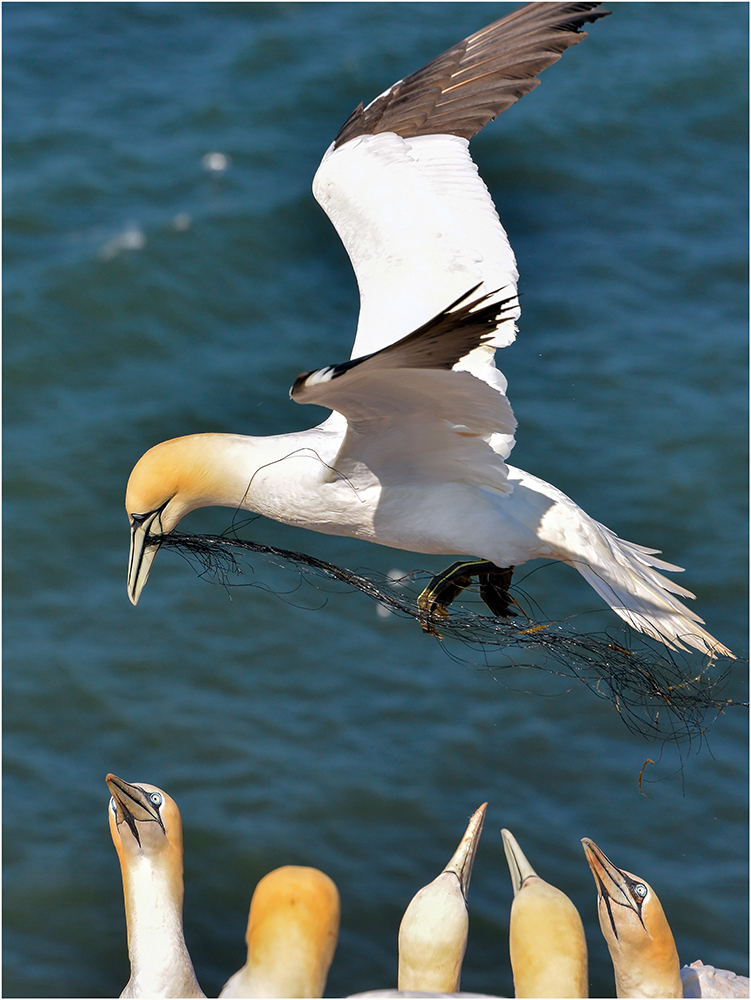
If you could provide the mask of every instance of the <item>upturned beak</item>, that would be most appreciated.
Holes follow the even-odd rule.
[[[446,866],[444,871],[453,873],[458,877],[462,893],[466,902],[468,895],[470,882],[474,860],[483,826],[487,807],[487,803],[483,803],[473,815],[465,833],[454,855]]]
[[[532,877],[538,877],[536,872],[532,867],[511,832],[504,827],[501,831],[503,842],[504,850],[509,868],[514,894],[516,896],[528,878]]]
[[[150,800],[149,793],[139,786],[128,783],[110,772],[105,779],[116,807],[116,821],[119,826],[122,822],[128,826],[140,847],[141,841],[137,824],[141,822],[156,822],[164,832],[164,825],[158,810]]]
[[[127,582],[128,597],[133,605],[137,604],[142,590],[148,578],[151,566],[161,543],[153,541],[153,536],[162,534],[161,515],[163,507],[146,515],[131,515],[131,532],[129,562]]]
[[[610,899],[621,905],[625,905],[637,912],[628,884],[634,882],[633,878],[613,864],[596,844],[590,838],[581,838],[586,858],[595,880],[599,898],[603,900]]]

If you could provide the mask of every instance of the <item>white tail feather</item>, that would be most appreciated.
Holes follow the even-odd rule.
[[[670,648],[686,650],[690,646],[711,657],[721,655],[736,658],[729,650],[701,627],[703,619],[671,595],[694,598],[692,593],[656,571],[657,568],[670,571],[682,571],[681,568],[655,558],[655,551],[621,539],[605,526],[597,524],[610,558],[587,563],[572,559],[567,559],[618,615],[632,627],[662,642]]]

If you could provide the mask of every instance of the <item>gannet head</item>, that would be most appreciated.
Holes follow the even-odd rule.
[[[648,883],[639,877],[616,867],[590,838],[582,838],[582,844],[597,887],[599,922],[613,961],[617,996],[640,997],[683,997],[679,960],[673,936],[657,895]]]
[[[468,929],[467,899],[473,865],[487,807],[485,802],[474,814],[456,851],[440,875],[416,894],[405,911],[399,930],[399,955],[398,990],[453,993],[459,989],[462,964],[466,948]]]
[[[137,859],[145,857],[152,861],[163,860],[166,865],[175,864],[179,858],[179,868],[182,875],[183,836],[180,812],[174,800],[162,790],[148,783],[131,784],[111,773],[105,778],[112,796],[109,807],[109,819],[111,834],[119,857],[124,868]]]
[[[566,997],[584,997],[588,995],[588,964],[586,943],[583,925],[576,907],[564,893],[540,878],[530,864],[510,831],[504,828],[501,832],[514,892],[509,931],[511,960],[516,996],[535,997],[555,996]]]
[[[251,901],[246,936],[248,955],[246,965],[228,981],[221,993],[221,997],[246,996],[285,997],[297,996],[322,997],[337,943],[340,918],[340,902],[337,887],[327,875],[313,867],[285,866],[269,873],[258,883]]]
[[[159,547],[158,536],[171,532],[187,513],[200,507],[225,504],[226,485],[217,474],[218,458],[226,448],[225,435],[199,434],[172,439],[157,445],[145,453],[133,469],[127,485],[125,506],[131,525],[131,534],[127,586],[130,600],[135,605],[148,578],[150,569]]]

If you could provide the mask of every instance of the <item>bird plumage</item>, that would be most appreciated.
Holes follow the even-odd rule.
[[[131,975],[121,997],[166,997],[199,998],[205,996],[197,982],[183,934],[183,846],[181,817],[175,801],[158,787],[145,783],[131,784],[109,773],[106,780],[112,796],[109,809],[110,832],[121,864]]]
[[[583,837],[582,844],[596,884],[599,923],[613,962],[617,997],[640,998],[670,998],[683,997],[679,958],[672,933],[657,895],[645,880],[615,866],[592,840]]]
[[[258,884],[251,901],[246,934],[248,952],[246,964],[227,981],[220,997],[322,997],[337,943],[340,917],[339,893],[333,881],[320,870],[298,866],[285,866],[268,873]]]
[[[452,993],[459,990],[462,964],[466,948],[468,931],[467,899],[474,860],[487,808],[486,802],[473,815],[454,855],[438,877],[418,891],[407,908],[400,924],[399,943],[398,990],[403,991],[437,991],[443,993]]]
[[[514,892],[510,918],[509,945],[516,997],[588,997],[588,968],[587,949],[583,925],[576,907],[563,892],[540,878],[530,864],[510,831],[502,829],[502,837]]]
[[[537,74],[585,36],[580,27],[604,15],[596,3],[532,3],[472,35],[353,114],[325,154],[313,182],[313,193],[334,225],[350,257],[360,290],[360,316],[350,361],[301,375],[291,389],[294,401],[324,406],[334,411],[324,423],[308,431],[262,438],[227,435],[195,435],[163,443],[145,454],[131,473],[125,505],[131,521],[130,599],[137,602],[163,533],[171,531],[188,511],[210,504],[248,509],[290,524],[417,552],[477,556],[503,569],[540,557],[562,560],[577,569],[625,622],[674,648],[692,647],[706,654],[733,655],[701,627],[702,620],[677,599],[694,596],[661,574],[680,569],[655,557],[655,551],[620,539],[553,486],[507,464],[516,428],[502,373],[495,366],[494,351],[514,342],[518,313],[516,260],[491,198],[469,154],[468,137],[537,84]]]

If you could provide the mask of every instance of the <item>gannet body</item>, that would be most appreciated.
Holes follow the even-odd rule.
[[[201,998],[205,996],[197,981],[183,935],[183,850],[181,817],[175,801],[160,789],[150,784],[130,784],[110,773],[106,780],[112,796],[109,811],[110,832],[121,864],[131,969],[131,975],[121,997]]]
[[[537,75],[587,35],[578,29],[609,12],[593,11],[600,3],[531,3],[467,38],[351,115],[326,153],[313,181],[313,193],[334,225],[352,261],[360,292],[360,313],[351,361],[300,375],[290,391],[294,401],[331,409],[330,418],[311,430],[263,438],[226,434],[191,435],[159,444],[144,455],[131,473],[125,501],[132,532],[127,592],[135,605],[144,586],[162,534],[172,531],[188,512],[208,504],[250,510],[289,524],[416,552],[476,556],[507,580],[513,567],[540,556],[573,565],[627,624],[675,648],[693,647],[706,654],[733,655],[701,627],[702,620],[676,598],[694,596],[659,572],[681,569],[657,558],[656,551],[618,538],[552,485],[507,463],[516,427],[503,374],[495,367],[494,352],[514,342],[518,315],[516,260],[491,198],[469,154],[468,139],[537,84]],[[427,610],[444,614],[447,601],[429,587],[423,596]],[[494,613],[505,614],[504,599],[489,604]]]
[[[509,945],[516,997],[588,997],[588,959],[583,925],[576,907],[564,893],[540,878],[530,864],[510,831],[502,829],[502,836],[514,892],[510,918]]]
[[[487,807],[485,802],[473,815],[458,848],[440,875],[416,894],[406,909],[400,925],[399,935],[398,991],[454,993],[459,990],[462,964],[466,948],[468,931],[467,900],[472,869]]]
[[[683,997],[679,958],[672,933],[658,897],[648,883],[639,877],[616,867],[590,838],[582,838],[582,844],[597,887],[599,923],[613,961],[617,998],[672,998]]]
[[[251,902],[246,935],[248,955],[246,964],[228,980],[219,996],[238,998],[263,997],[322,997],[337,943],[340,917],[339,893],[333,881],[321,871],[309,867],[286,866],[270,872],[258,883]]]

